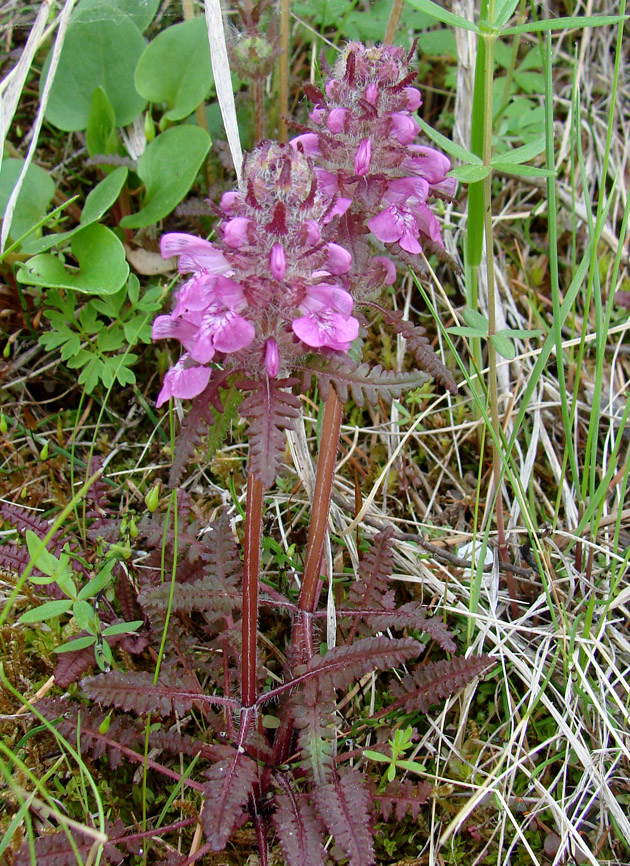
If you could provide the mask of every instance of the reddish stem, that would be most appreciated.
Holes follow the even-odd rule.
[[[258,607],[258,591],[262,526],[263,486],[258,474],[250,474],[248,479],[247,504],[244,545],[243,604],[242,627],[242,663],[241,694],[243,707],[253,707],[257,698],[256,666]]]
[[[333,388],[331,388],[326,404],[323,421],[311,520],[307,542],[303,579],[298,602],[299,609],[306,613],[314,612],[318,599],[319,593],[320,564],[325,540],[331,501],[335,467],[340,434],[342,415],[342,406]],[[312,629],[310,618],[306,619]]]

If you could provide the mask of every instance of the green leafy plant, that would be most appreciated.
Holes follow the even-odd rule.
[[[78,296],[72,292],[63,293],[55,290],[48,293],[47,299],[52,308],[46,309],[44,314],[53,328],[40,336],[39,343],[49,350],[60,350],[61,358],[69,368],[81,370],[79,382],[89,394],[101,383],[108,389],[116,382],[122,386],[135,383],[136,377],[131,368],[139,357],[128,349],[140,343],[149,343],[151,339],[151,316],[161,305],[162,291],[159,286],[154,286],[141,295],[139,281],[133,274],[125,286],[113,295],[90,299],[82,308],[78,307]]]
[[[416,761],[405,758],[405,754],[413,745],[414,730],[410,727],[396,729],[392,737],[388,741],[391,751],[390,755],[385,753],[367,749],[363,751],[364,757],[377,762],[387,764],[381,782],[381,788],[388,782],[393,782],[398,772],[410,772],[422,775],[426,774],[426,769],[424,765]]]
[[[463,336],[480,339],[488,339],[500,355],[508,360],[512,360],[517,356],[513,341],[517,339],[529,339],[540,336],[544,333],[541,329],[534,330],[514,329],[508,328],[499,330],[494,333],[489,334],[489,323],[487,318],[477,311],[466,307],[462,312],[462,316],[467,326],[454,326],[447,329],[448,333]]]

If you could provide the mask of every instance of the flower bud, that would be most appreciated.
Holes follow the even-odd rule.
[[[267,373],[270,378],[274,378],[277,376],[279,369],[279,355],[278,344],[274,338],[268,338],[265,345],[265,365]]]
[[[370,166],[372,151],[372,147],[370,138],[366,138],[361,141],[355,157],[355,174],[359,176],[363,176],[367,174]]]
[[[280,243],[274,244],[270,253],[269,261],[271,273],[274,279],[279,280],[283,280],[285,276],[287,262],[284,248]]]

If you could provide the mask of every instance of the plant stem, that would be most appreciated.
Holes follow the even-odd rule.
[[[321,560],[328,522],[335,468],[342,418],[342,406],[333,388],[331,387],[325,408],[322,429],[311,520],[307,541],[303,579],[298,602],[299,609],[306,613],[313,613],[317,603]]]
[[[383,42],[386,44],[393,44],[394,38],[398,28],[403,6],[403,0],[395,0],[392,4],[390,13]]]
[[[258,475],[251,473],[248,478],[247,503],[244,544],[243,602],[242,621],[242,659],[241,698],[243,707],[253,707],[257,698],[256,677],[257,625],[258,621],[258,590],[262,525],[263,485]]]
[[[281,52],[279,58],[278,70],[279,74],[279,109],[278,140],[282,143],[286,143],[288,139],[288,131],[286,119],[288,115],[289,79],[289,46],[290,24],[290,0],[280,0],[280,46]]]

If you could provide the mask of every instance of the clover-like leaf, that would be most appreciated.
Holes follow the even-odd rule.
[[[55,183],[51,176],[42,168],[36,164],[31,163],[25,175],[21,190],[18,196],[11,224],[11,237],[17,239],[23,236],[45,216],[49,204],[55,194]],[[4,216],[7,203],[24,165],[24,159],[7,158],[2,163],[0,174],[0,217]]]
[[[104,295],[116,293],[126,282],[129,272],[123,245],[112,231],[98,223],[87,226],[72,236],[71,244],[72,253],[78,263],[78,270],[69,271],[58,257],[48,254],[41,254],[32,258],[20,268],[17,274],[18,281],[28,284],[61,289],[68,289],[88,294]]]
[[[211,142],[208,134],[203,128],[187,125],[170,128],[155,138],[149,145],[139,161],[137,172],[144,183],[146,191],[143,206],[138,213],[126,216],[119,222],[123,228],[138,228],[148,226],[167,216],[182,200],[191,187],[200,168],[209,150]]]
[[[168,120],[181,120],[193,112],[207,97],[213,81],[206,24],[202,16],[170,26],[162,31],[147,47],[139,60],[135,73],[135,85],[140,94],[153,103],[165,103],[169,109],[165,115]]]
[[[47,120],[60,129],[67,131],[86,129],[92,102],[92,96],[96,88],[102,87],[110,101],[115,113],[116,125],[121,126],[131,123],[144,108],[146,101],[136,90],[133,81],[135,67],[145,47],[145,40],[132,18],[114,5],[101,2],[79,7],[73,15],[67,31],[56,74],[50,92],[46,113]],[[50,63],[50,53],[43,68],[39,91],[42,92]]]

